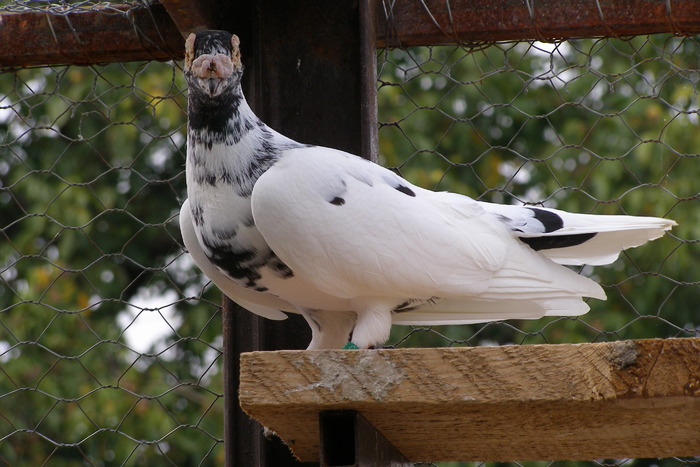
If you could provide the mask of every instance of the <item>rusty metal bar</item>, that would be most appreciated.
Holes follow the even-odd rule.
[[[359,154],[365,158],[377,162],[379,151],[378,147],[377,102],[377,54],[376,50],[377,34],[377,0],[359,0],[360,70],[360,112],[361,150]]]
[[[495,2],[464,0],[408,0],[398,3],[388,0],[377,1],[376,17],[377,47],[429,45],[534,39],[543,40],[566,39],[582,37],[611,37],[658,33],[672,33],[682,35],[700,34],[700,2],[694,0],[506,0]],[[180,59],[183,55],[182,35],[208,27],[232,28],[231,22],[235,21],[234,30],[246,27],[239,12],[245,5],[237,4],[235,11],[226,3],[217,7],[218,15],[210,13],[214,7],[209,0],[201,0],[193,4],[179,0],[165,0],[165,5],[154,3],[148,6],[110,5],[71,9],[16,12],[0,12],[0,67],[15,67],[60,64],[90,64],[116,61]]]
[[[0,15],[0,41],[3,45],[0,52],[0,67],[16,67],[55,64],[90,64],[119,61],[148,60],[165,60],[182,57],[185,48],[179,32],[161,4],[153,4],[149,6],[111,5],[98,7],[16,12],[5,12]]]
[[[514,0],[488,1],[460,0],[415,0],[398,2],[383,0],[378,5],[377,47],[395,47],[533,39],[545,41],[586,37],[614,37],[661,33],[672,33],[682,35],[694,35],[700,33],[700,2],[693,0]]]

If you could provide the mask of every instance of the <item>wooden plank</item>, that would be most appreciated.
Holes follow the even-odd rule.
[[[71,7],[67,10],[55,10],[15,12],[5,12],[0,15],[0,63],[0,67],[13,67],[61,64],[91,64],[118,61],[149,60],[166,60],[180,58],[184,55],[184,43],[179,32],[162,5],[155,3],[147,7],[115,4],[85,8]]]
[[[477,461],[578,460],[609,458],[692,456],[700,454],[700,338],[639,340],[592,344],[352,351],[302,351],[256,352],[241,355],[240,402],[245,411],[278,434],[301,460],[318,459],[319,446],[318,412],[329,410],[357,410],[411,461]]]
[[[378,2],[378,47],[429,45],[535,39],[545,41],[586,37],[610,37],[660,33],[672,33],[684,35],[694,35],[700,33],[700,2],[693,0],[675,0],[669,1],[643,0],[503,0],[498,2],[465,0],[415,0],[399,2],[385,0]]]

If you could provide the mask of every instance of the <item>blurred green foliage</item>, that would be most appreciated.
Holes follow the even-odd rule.
[[[221,345],[218,291],[206,286],[181,250],[176,216],[185,191],[184,173],[186,88],[179,68],[171,63],[132,63],[93,67],[66,67],[27,69],[0,74],[0,177],[0,217],[2,221],[0,259],[0,458],[10,465],[162,465],[222,465],[223,403],[220,369]]]
[[[184,169],[186,87],[177,64],[151,62],[88,67],[48,67],[0,73],[0,458],[10,465],[222,465],[223,414],[219,293],[201,277],[181,248],[176,216],[185,194]],[[381,161],[420,186],[463,193],[479,199],[508,203],[538,203],[581,212],[667,216],[680,222],[671,236],[625,254],[613,266],[582,270],[606,286],[608,302],[591,301],[592,311],[579,319],[561,318],[427,329],[395,328],[390,341],[398,346],[430,346],[592,341],[624,338],[698,335],[699,315],[689,305],[698,300],[699,271],[693,267],[699,254],[698,165],[698,41],[686,38],[657,36],[620,40],[581,40],[554,44],[510,43],[475,48],[435,47],[380,52],[379,108]]]

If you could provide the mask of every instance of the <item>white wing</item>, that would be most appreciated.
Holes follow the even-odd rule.
[[[286,151],[281,159],[256,182],[252,197],[253,215],[258,228],[275,253],[298,274],[302,275],[325,293],[351,299],[356,297],[429,299],[435,297],[450,299],[478,296],[485,300],[531,300],[577,296],[605,297],[601,288],[592,281],[544,258],[516,239],[508,227],[470,198],[450,193],[437,193],[416,187],[384,168],[343,152],[321,147],[309,147]]]
[[[283,320],[288,317],[279,310],[295,311],[294,307],[285,301],[271,295],[260,293],[240,286],[231,280],[218,270],[214,264],[209,261],[199,243],[196,236],[189,206],[189,200],[185,200],[181,208],[179,219],[182,238],[185,245],[195,263],[209,279],[213,281],[218,288],[231,299],[243,307],[260,316],[274,320]]]

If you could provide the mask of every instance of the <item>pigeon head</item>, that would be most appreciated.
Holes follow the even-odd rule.
[[[194,34],[190,34],[185,43],[185,59],[184,74],[191,91],[203,93],[207,98],[215,98],[234,89],[239,85],[243,70],[239,47],[240,41],[238,37],[225,31],[212,31],[201,32]]]

